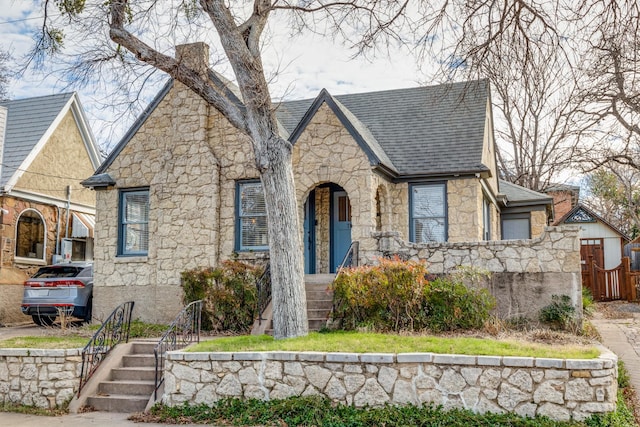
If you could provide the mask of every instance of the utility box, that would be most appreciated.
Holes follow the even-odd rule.
[[[73,247],[72,240],[70,239],[62,239],[61,246],[61,250],[62,254],[63,262],[71,262],[72,257]]]

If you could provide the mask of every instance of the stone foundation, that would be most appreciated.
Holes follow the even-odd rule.
[[[418,406],[432,403],[448,409],[463,408],[479,413],[491,412],[498,413],[514,412],[523,416],[545,415],[555,420],[582,420],[593,414],[615,411],[617,395],[617,356],[603,348],[600,358],[588,360],[556,359],[523,357],[477,356],[423,353],[401,354],[376,354],[297,352],[191,353],[170,351],[167,355],[163,402],[170,406],[205,403],[209,404],[220,399],[232,397],[268,400],[311,395],[326,396],[335,402],[358,407],[413,404]]]
[[[22,405],[51,409],[63,406],[70,401],[78,390],[82,360],[81,349],[69,349],[65,350],[57,349],[46,350],[40,349],[0,349],[0,403]]]

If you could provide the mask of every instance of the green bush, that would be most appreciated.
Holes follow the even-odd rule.
[[[594,310],[595,310],[593,297],[590,290],[587,288],[583,287],[582,290],[582,298],[583,312],[585,315],[589,315],[593,314]]]
[[[364,266],[343,270],[336,278],[332,286],[334,294],[334,307],[333,318],[341,320],[343,329],[352,330],[363,326],[382,331],[414,331],[428,329],[438,331],[480,328],[489,317],[489,313],[495,305],[495,299],[485,290],[476,290],[465,287],[460,276],[454,276],[439,278],[430,283],[427,279],[427,269],[424,263],[412,261],[404,261],[396,259],[382,259],[378,266]]]
[[[471,289],[460,282],[444,277],[433,281],[427,291],[427,325],[429,329],[435,332],[450,331],[460,329],[480,329],[488,319],[491,311],[495,306],[495,298],[485,289]]]
[[[237,261],[224,261],[220,267],[215,268],[202,268],[186,271],[181,274],[184,293],[183,302],[187,304],[200,299],[204,300],[202,312],[202,326],[204,330],[242,333],[250,330],[257,312],[257,292],[255,284],[262,271],[261,267],[256,267]]]
[[[541,322],[546,323],[558,329],[567,329],[575,322],[575,308],[572,304],[569,295],[552,295],[552,303],[544,307],[540,311],[539,318]]]

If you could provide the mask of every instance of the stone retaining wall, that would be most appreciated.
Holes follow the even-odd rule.
[[[81,349],[53,349],[49,350],[37,349],[0,349],[0,402],[4,403],[39,407],[51,409],[62,406],[69,401],[78,390],[82,360]]]
[[[302,352],[203,353],[169,352],[167,356],[163,402],[173,407],[188,402],[192,404],[211,403],[219,399],[231,397],[254,398],[265,400],[287,398],[293,396],[322,395],[340,403],[359,407],[392,404],[441,404],[445,409],[464,408],[477,412],[514,412],[523,416],[545,415],[555,420],[584,419],[595,413],[615,411],[617,391],[617,356],[603,348],[600,358],[589,360],[551,359],[547,358],[453,355],[423,353],[401,354],[370,354]]]
[[[569,295],[579,317],[582,312],[582,297],[580,253],[580,230],[579,226],[563,225],[564,226],[546,227],[544,233],[537,238],[525,240],[485,241],[478,242],[417,244],[402,240],[396,232],[381,232],[373,233],[374,238],[378,240],[378,250],[374,253],[366,253],[362,256],[369,262],[374,262],[377,257],[383,256],[388,257],[396,255],[403,259],[420,260],[426,261],[430,273],[439,274],[450,273],[460,266],[470,266],[489,271],[491,275],[490,279],[481,284],[495,296],[497,301],[497,315],[502,318],[514,318],[523,317],[536,320],[541,309],[552,302],[552,295]]]

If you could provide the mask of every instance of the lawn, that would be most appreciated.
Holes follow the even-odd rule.
[[[558,345],[551,345],[512,340],[501,340],[482,338],[454,337],[456,338],[421,335],[417,336],[390,334],[346,332],[331,332],[329,333],[311,333],[307,336],[289,339],[275,340],[270,336],[241,336],[218,338],[190,346],[186,351],[195,352],[272,351],[310,351],[366,353],[404,353],[427,352],[446,354],[514,356],[579,359],[592,359],[600,356],[600,351],[594,346],[572,344]]]

